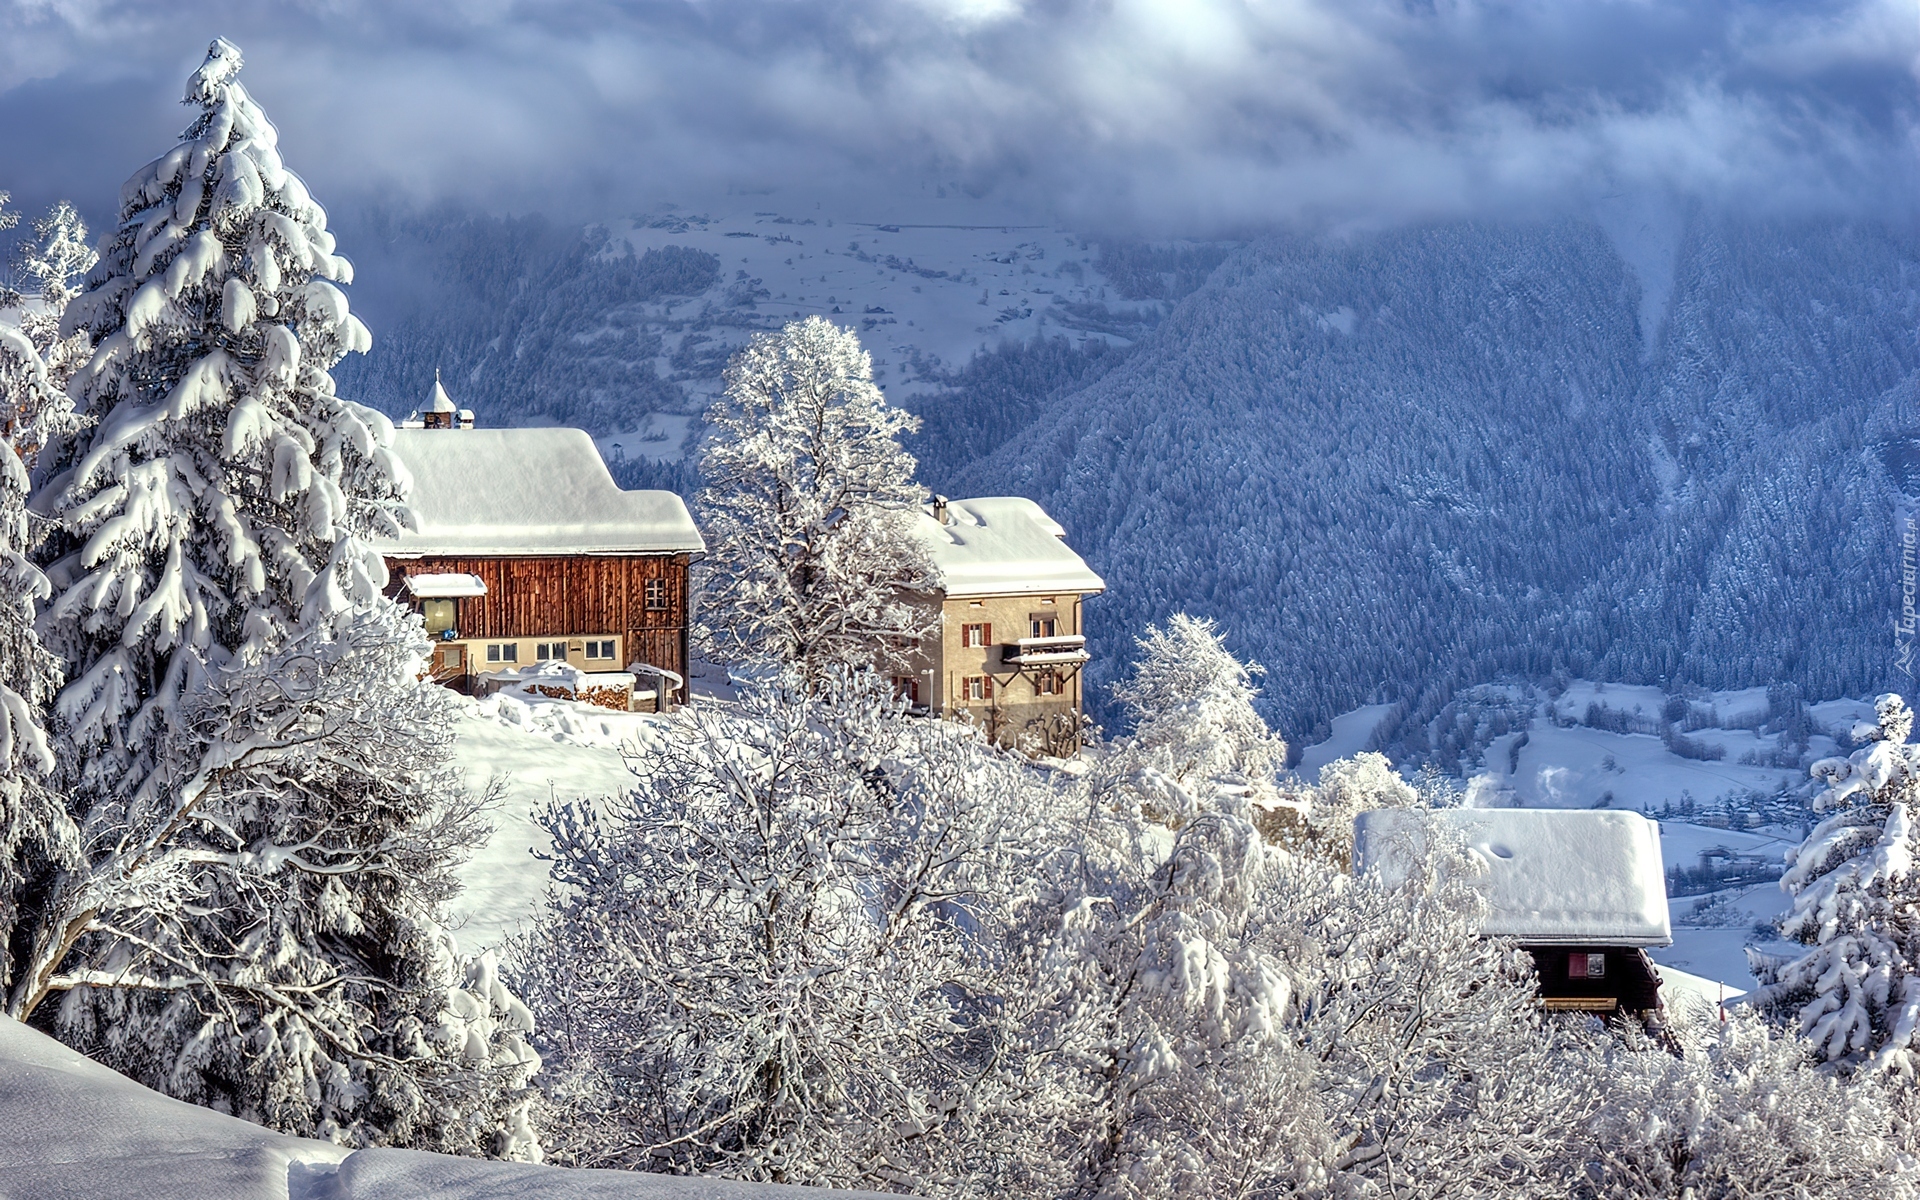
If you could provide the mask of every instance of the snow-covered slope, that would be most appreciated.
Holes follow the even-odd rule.
[[[161,1096],[13,1021],[0,1018],[0,1196],[22,1200],[98,1200],[103,1197],[140,1197],[144,1200],[529,1200],[766,1200],[857,1194],[853,1193],[600,1171],[575,1171],[393,1150],[347,1151],[327,1143],[287,1137],[240,1120]]]
[[[618,235],[638,251],[678,244],[718,257],[722,278],[701,295],[665,302],[651,314],[663,339],[661,363],[702,395],[715,387],[724,358],[753,328],[820,314],[857,328],[875,363],[876,378],[896,399],[915,394],[940,367],[955,367],[1001,340],[1024,340],[1052,333],[1075,337],[1123,338],[1147,328],[1160,315],[1156,303],[1123,301],[1097,269],[1092,244],[1047,226],[976,224],[978,216],[960,208],[942,222],[837,222],[828,217],[744,210],[711,214],[666,214],[628,224]],[[706,321],[691,329],[685,319],[704,312]]]
[[[622,748],[639,745],[650,735],[651,719],[643,715],[617,713],[574,702],[538,700],[528,703],[502,693],[470,704],[456,730],[456,751],[469,787],[477,792],[498,785],[498,804],[487,814],[495,829],[491,837],[457,872],[464,889],[451,905],[461,946],[470,953],[496,946],[538,913],[546,894],[549,864],[535,855],[551,846],[532,814],[552,800],[620,794],[632,787]]]

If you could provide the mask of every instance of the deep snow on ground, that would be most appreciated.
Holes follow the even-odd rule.
[[[565,1200],[767,1200],[864,1194],[606,1171],[577,1171],[393,1150],[348,1151],[324,1142],[288,1137],[241,1120],[162,1096],[13,1021],[0,1018],[0,1195],[11,1200],[93,1200],[136,1196],[146,1200]]]
[[[1382,704],[1362,707],[1332,719],[1330,735],[1323,741],[1306,747],[1295,770],[1304,777],[1315,778],[1322,767],[1336,760],[1350,757],[1364,750],[1381,721],[1391,711],[1392,705]]]
[[[551,801],[619,794],[632,785],[622,747],[637,747],[658,719],[639,714],[622,714],[566,701],[523,702],[499,695],[468,704],[456,731],[456,750],[470,788],[480,792],[497,780],[504,790],[489,814],[494,834],[458,872],[464,887],[452,906],[460,943],[470,953],[496,945],[539,911],[547,888],[548,863],[535,855],[551,847],[547,836],[534,820],[534,813]]]

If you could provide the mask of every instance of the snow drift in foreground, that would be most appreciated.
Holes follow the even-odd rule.
[[[582,1200],[623,1197],[657,1200],[770,1200],[783,1196],[854,1196],[858,1193],[609,1171],[575,1171],[397,1150],[346,1151],[329,1143],[290,1137],[155,1093],[18,1023],[0,1019],[0,1195],[50,1200],[81,1200],[138,1194],[146,1200],[471,1200],[537,1196],[545,1200]]]

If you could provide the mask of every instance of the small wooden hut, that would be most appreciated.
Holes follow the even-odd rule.
[[[1510,938],[1533,956],[1542,1007],[1552,1010],[1641,1013],[1661,1008],[1660,978],[1645,950],[1672,944],[1658,823],[1637,813],[1611,810],[1449,809],[1430,813],[1380,809],[1356,817],[1354,872],[1377,871],[1390,881],[1406,877],[1409,855],[1426,854],[1426,817],[1462,839],[1479,867],[1474,883],[1488,902],[1482,935]]]

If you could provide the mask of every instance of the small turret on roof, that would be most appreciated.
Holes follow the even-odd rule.
[[[428,401],[418,413],[420,427],[435,429],[471,428],[471,419],[467,420],[463,426],[457,419],[461,412],[444,388],[439,371],[436,367],[434,386]]]
[[[457,411],[457,407],[445,390],[442,381],[440,371],[436,369],[435,382],[429,402],[426,406],[424,411],[442,413],[452,413]]]

